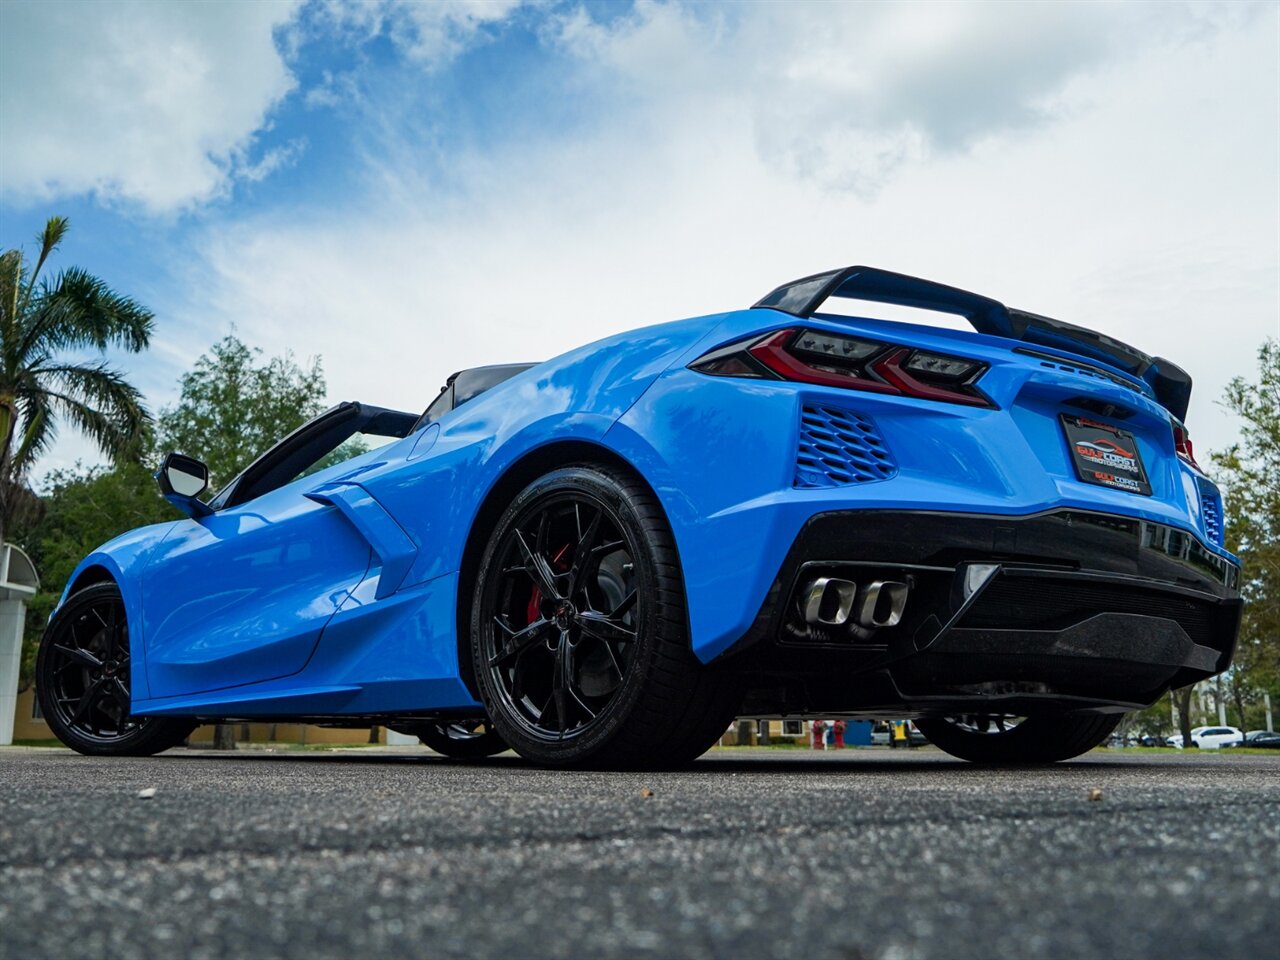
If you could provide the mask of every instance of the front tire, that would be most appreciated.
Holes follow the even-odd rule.
[[[725,730],[741,697],[730,665],[702,665],[690,651],[683,581],[672,534],[656,498],[641,482],[614,468],[582,465],[557,470],[534,481],[514,499],[497,523],[481,561],[472,605],[471,658],[483,703],[501,738],[528,760],[555,767],[653,768],[685,765],[707,750]]]
[[[131,664],[127,617],[120,591],[114,582],[102,582],[73,594],[54,615],[41,641],[36,664],[37,695],[45,720],[60,742],[82,754],[102,756],[149,756],[180,744],[195,729],[195,722],[173,718],[145,718],[131,716]]]
[[[915,721],[917,728],[937,747],[957,758],[988,765],[1011,764],[1045,764],[1067,760],[1085,753],[1104,742],[1119,723],[1123,714],[1065,714],[1012,719],[1001,715],[981,715],[939,718],[920,718]]]

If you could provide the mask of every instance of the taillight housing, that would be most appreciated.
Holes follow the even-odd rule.
[[[688,366],[692,369],[709,375],[783,380],[984,407],[995,406],[975,384],[989,366],[984,362],[884,342],[808,328],[787,328],[735,342],[705,354]]]
[[[1175,422],[1173,426],[1173,432],[1175,451],[1178,457],[1198,470],[1202,470],[1195,458],[1192,442],[1189,433],[1183,424]]]

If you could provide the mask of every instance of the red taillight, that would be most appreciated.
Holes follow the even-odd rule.
[[[1173,427],[1174,445],[1177,456],[1198,470],[1201,469],[1196,461],[1191,440],[1188,432],[1183,425],[1175,423]]]
[[[775,379],[978,406],[992,406],[989,400],[974,384],[988,366],[982,362],[811,329],[788,328],[718,348],[689,365],[693,369],[712,375]]]
[[[807,362],[788,349],[797,338],[795,329],[784,329],[749,347],[748,352],[782,379],[884,393],[898,393],[891,385],[859,375],[857,361],[849,362],[844,358],[825,354],[815,355],[812,361]]]
[[[919,366],[911,367],[916,359],[912,352],[904,348],[875,361],[870,369],[903,394],[921,398],[979,406],[990,406],[986,397],[975,392],[966,392],[971,380],[976,378],[971,372],[964,382],[947,382],[950,378],[934,384],[924,382],[907,371],[914,370],[922,376]],[[930,354],[930,358],[935,357],[954,363],[958,359]],[[971,365],[978,367],[980,372],[981,365]]]

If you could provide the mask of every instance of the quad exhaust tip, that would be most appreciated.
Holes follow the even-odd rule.
[[[876,580],[861,588],[853,581],[832,577],[820,577],[812,581],[804,593],[803,616],[807,623],[828,626],[845,626],[851,619],[859,627],[870,629],[896,626],[901,620],[909,592],[909,585],[900,581]]]
[[[806,593],[804,605],[804,619],[811,624],[821,624],[831,626],[842,626],[848,621],[855,602],[857,586],[854,582],[842,579],[829,577],[819,577],[811,583]]]

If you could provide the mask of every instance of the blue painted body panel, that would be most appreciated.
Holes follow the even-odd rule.
[[[152,555],[143,575],[141,630],[145,645],[149,686],[153,698],[184,695],[297,674],[309,660],[324,627],[370,568],[370,546],[337,508],[300,496],[295,483],[240,506],[197,520],[180,521]]]
[[[990,366],[980,382],[994,409],[779,381],[705,376],[686,365],[711,348],[800,321],[770,309],[752,309],[646,328],[580,348],[513,377],[401,440],[212,516],[135,530],[93,552],[72,577],[100,565],[122,584],[136,662],[135,712],[180,715],[264,717],[347,715],[478,708],[460,677],[457,632],[459,572],[472,526],[487,494],[520,459],[565,439],[601,447],[630,464],[653,488],[667,513],[682,560],[694,652],[705,661],[725,651],[749,627],[799,530],[815,513],[853,509],[916,509],[1018,516],[1068,506],[1158,521],[1188,530],[1222,556],[1201,514],[1199,486],[1208,481],[1175,456],[1169,416],[1140,382],[1134,389],[1015,352],[1003,338],[886,321],[816,316],[802,323],[981,360]],[[1134,433],[1148,471],[1153,494],[1146,498],[1078,481],[1058,419],[1064,400],[1083,394],[1133,410],[1123,426]],[[851,412],[877,432],[897,468],[884,479],[814,489],[794,486],[801,408],[808,403]]]

